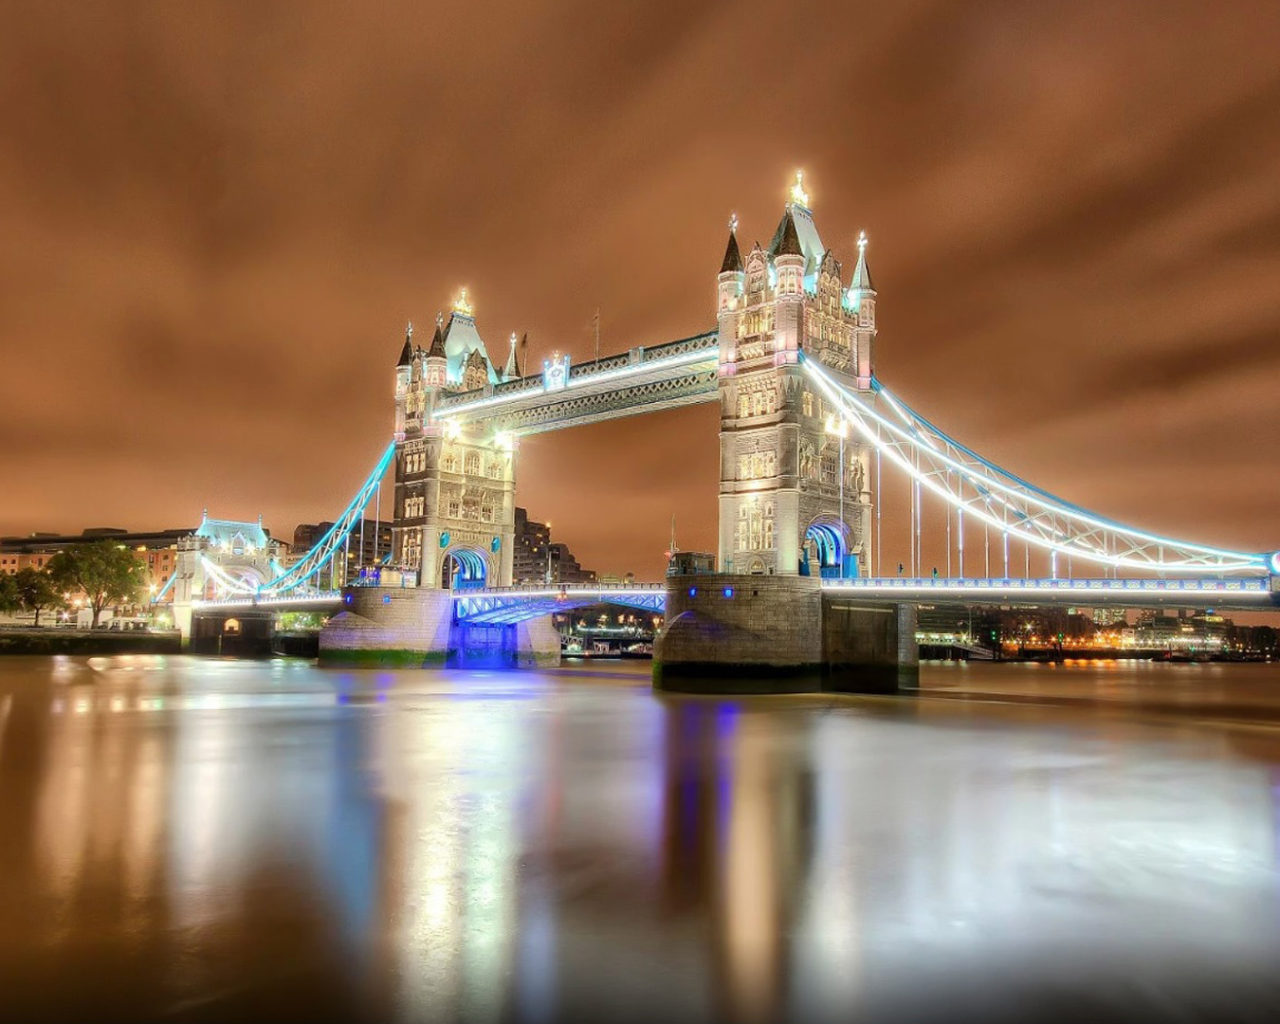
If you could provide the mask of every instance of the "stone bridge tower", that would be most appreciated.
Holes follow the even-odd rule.
[[[396,368],[395,485],[392,563],[402,569],[417,572],[420,587],[431,589],[486,585],[507,586],[512,582],[516,443],[512,437],[487,431],[483,425],[463,425],[432,419],[433,408],[442,394],[466,391],[488,394],[503,377],[495,367],[478,332],[472,308],[463,289],[446,322],[438,315],[431,346],[425,351],[413,344],[411,324]],[[505,373],[519,376],[513,348]]]
[[[737,222],[734,217],[718,281],[719,374],[721,409],[720,453],[719,566],[722,573],[842,576],[866,575],[869,571],[870,533],[873,501],[867,448],[842,429],[841,421],[815,391],[798,361],[799,352],[820,362],[847,386],[869,390],[873,371],[876,295],[867,266],[865,236],[859,238],[857,263],[849,285],[843,281],[841,264],[821,242],[799,174],[768,248],[756,244],[743,260],[736,236]]]

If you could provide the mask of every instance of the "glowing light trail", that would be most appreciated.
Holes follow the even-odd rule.
[[[921,485],[970,516],[1041,549],[1065,554],[1107,566],[1170,572],[1267,573],[1267,554],[1235,551],[1164,537],[1109,520],[1030,484],[965,447],[921,417],[874,378],[871,387],[896,416],[885,416],[862,394],[839,383],[817,363],[801,354],[801,363],[822,392],[876,450]]]

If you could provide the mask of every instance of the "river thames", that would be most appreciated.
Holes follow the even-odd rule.
[[[1278,1020],[1280,1003],[1280,665],[925,664],[920,697],[684,697],[652,693],[645,663],[608,663],[541,673],[322,670],[305,661],[244,662],[137,656],[96,659],[0,658],[0,1020],[624,1020],[629,1021]]]

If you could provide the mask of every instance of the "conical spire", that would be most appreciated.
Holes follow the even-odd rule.
[[[804,256],[791,210],[788,205],[771,246],[771,254],[775,256],[788,255]]]
[[[521,376],[517,351],[517,335],[513,331],[510,336],[510,349],[509,356],[504,371],[504,380],[510,380],[515,379]],[[527,343],[527,331],[524,337]]]
[[[736,238],[737,219],[736,214],[730,217],[729,228],[729,237],[720,273],[737,272],[743,272],[744,266]]]
[[[407,328],[405,342],[396,367],[407,367],[411,365],[413,354],[412,338],[413,332],[412,322],[409,322]]]
[[[870,274],[865,253],[868,242],[865,232],[861,232],[857,241],[859,253],[850,288],[856,291],[875,291]]]
[[[444,342],[441,330],[442,320],[442,315],[437,313],[435,330],[431,344],[428,353],[428,358],[440,358],[442,359],[446,357]]]

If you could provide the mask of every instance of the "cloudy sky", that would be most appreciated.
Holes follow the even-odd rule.
[[[1280,10],[1276,3],[1035,3],[715,4],[131,3],[0,3],[0,532],[191,525],[201,514],[264,519],[277,535],[340,511],[390,434],[392,372],[408,318],[425,330],[461,284],[470,287],[482,333],[497,352],[511,330],[528,331],[535,361],[554,349],[589,356],[592,312],[601,308],[603,351],[661,342],[709,328],[728,214],[738,212],[743,243],[769,240],[793,169],[804,168],[823,239],[848,261],[864,228],[879,296],[878,374],[924,414],[1007,467],[1097,511],[1172,534],[1256,551],[1280,546]],[[717,410],[704,407],[527,439],[521,451],[518,498],[593,569],[658,574],[673,512],[682,548],[714,548]]]

